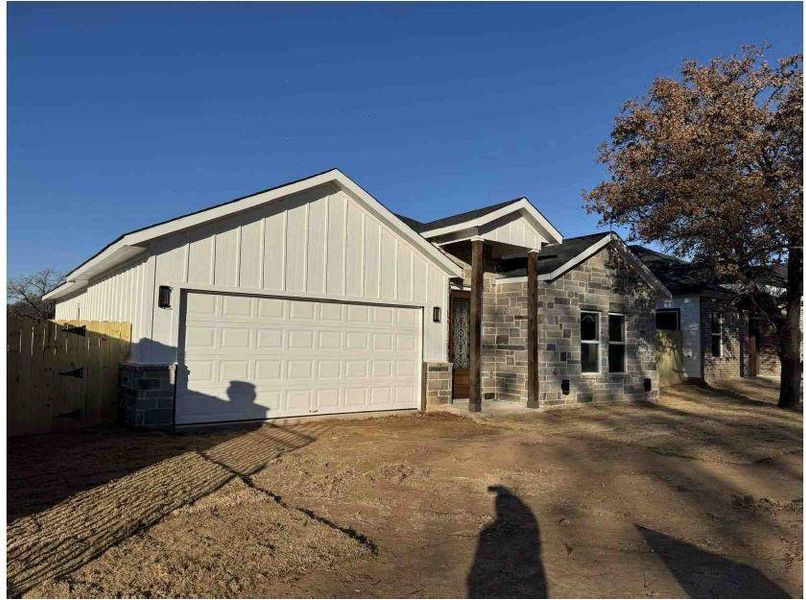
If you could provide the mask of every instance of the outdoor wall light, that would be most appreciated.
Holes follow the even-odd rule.
[[[441,322],[441,307],[435,306],[433,309],[433,322],[437,323]]]
[[[168,286],[159,286],[158,295],[158,308],[171,308],[171,294],[172,288]]]

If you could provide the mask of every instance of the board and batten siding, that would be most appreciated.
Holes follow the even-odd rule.
[[[180,289],[288,296],[350,302],[365,302],[423,306],[424,361],[445,361],[447,352],[447,319],[435,324],[431,318],[433,306],[442,306],[442,314],[447,315],[449,275],[396,230],[340,188],[326,184],[237,214],[153,241],[145,257],[91,285],[84,293],[57,304],[57,318],[74,318],[75,302],[81,302],[81,319],[130,320],[133,324],[132,361],[159,364],[175,362],[178,342]],[[173,287],[172,309],[156,308],[156,295],[160,284]],[[126,305],[125,310],[117,306],[120,301]]]
[[[140,327],[143,323],[142,314],[145,308],[145,299],[143,291],[146,287],[147,269],[147,260],[139,257],[133,261],[114,269],[93,281],[82,292],[57,302],[55,309],[55,319],[60,320],[87,320],[128,322],[132,324],[132,339],[136,340],[147,334],[146,330]]]
[[[500,219],[489,224],[480,231],[481,237],[484,239],[513,245],[531,249],[534,248],[539,249],[543,243],[547,243],[549,241],[542,235],[522,215],[515,218],[508,218]]]

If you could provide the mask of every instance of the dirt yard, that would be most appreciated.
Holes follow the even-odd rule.
[[[208,433],[171,434],[98,431],[10,440],[8,464],[8,581],[11,593],[33,597],[163,596],[560,597],[802,597],[802,416],[773,408],[774,385],[761,380],[733,382],[720,391],[684,386],[666,390],[658,404],[591,406],[475,420],[443,413],[350,421],[316,421],[293,427],[266,426]]]

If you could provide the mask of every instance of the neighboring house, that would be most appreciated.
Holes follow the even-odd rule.
[[[421,409],[430,404],[467,396],[473,409],[483,400],[508,399],[539,406],[591,401],[652,399],[657,393],[654,308],[657,301],[672,297],[660,281],[611,233],[565,239],[532,204],[523,198],[427,223],[396,216],[341,172],[336,169],[123,235],[67,275],[66,282],[46,297],[56,303],[56,318],[131,321],[133,348],[121,374],[121,411],[127,422],[136,425],[166,425],[389,410]]]
[[[681,331],[684,378],[708,383],[721,379],[760,375],[777,375],[781,372],[778,356],[778,341],[770,326],[753,315],[729,285],[721,285],[709,271],[697,269],[684,260],[637,245],[630,245],[630,250],[644,262],[672,294],[672,299],[659,300],[656,312],[657,330]]]

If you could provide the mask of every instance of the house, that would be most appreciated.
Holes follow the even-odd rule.
[[[120,412],[129,424],[161,426],[360,412],[422,409],[429,405],[467,396],[471,410],[479,410],[482,400],[513,399],[533,407],[591,401],[652,399],[657,392],[654,309],[657,301],[671,297],[666,287],[611,233],[565,239],[525,197],[427,223],[395,215],[343,173],[335,169],[120,236],[74,270],[45,298],[56,303],[56,318],[131,321],[133,345],[130,358],[121,368]]]
[[[682,371],[680,379],[711,383],[717,380],[756,375],[779,375],[778,341],[771,327],[761,319],[755,318],[730,285],[721,283],[709,271],[696,268],[687,261],[637,245],[630,245],[630,250],[645,263],[671,293],[673,298],[659,300],[656,311],[656,326],[659,331],[680,332],[682,356]]]

